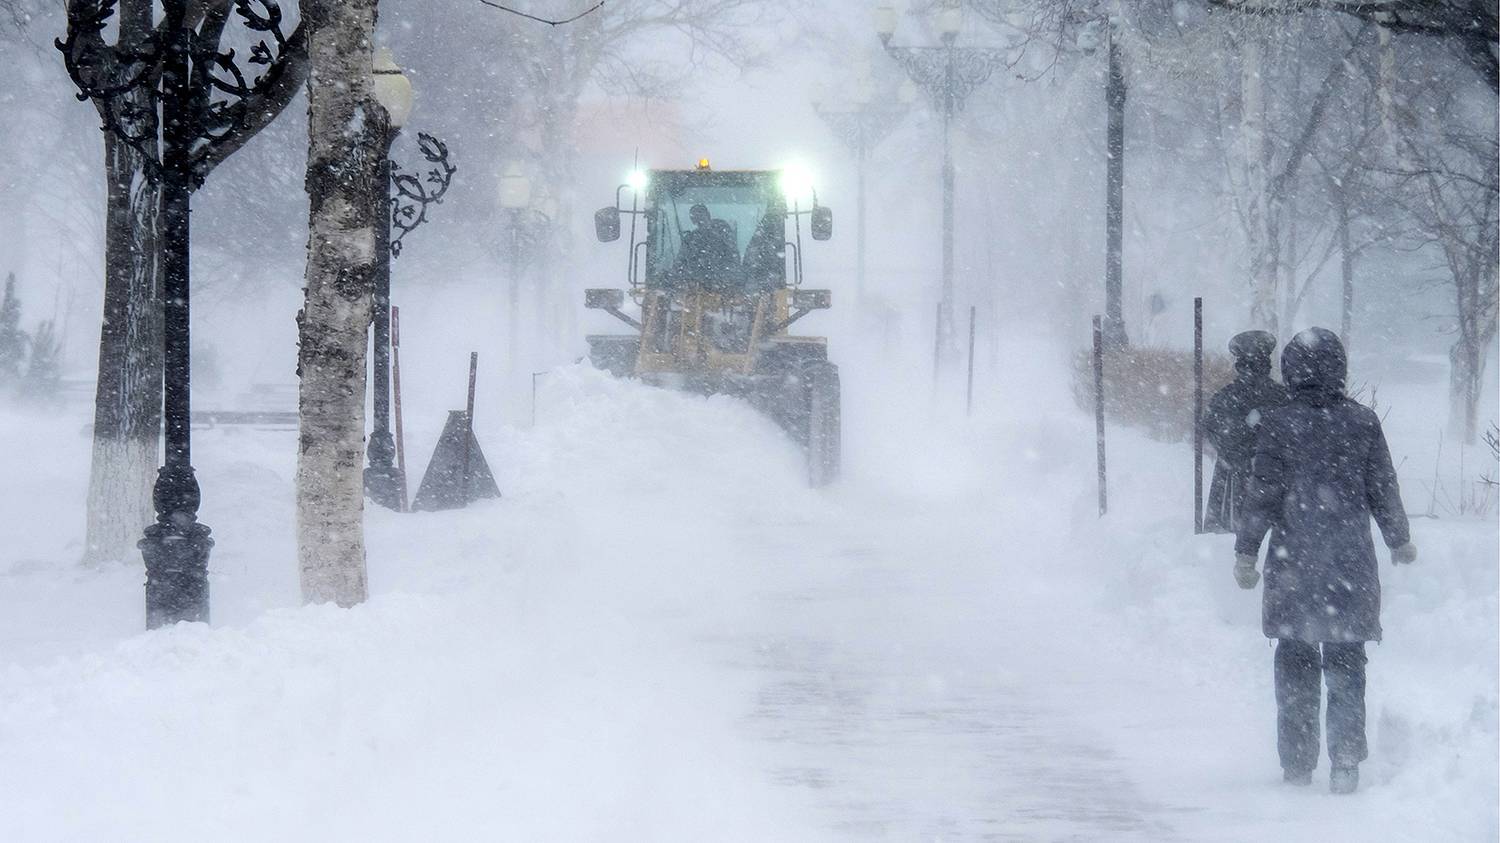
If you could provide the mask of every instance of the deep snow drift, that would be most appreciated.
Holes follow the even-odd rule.
[[[87,451],[81,408],[49,420],[5,410],[0,439],[12,454],[47,454],[0,489],[0,511],[18,514],[0,557],[0,840],[346,839],[679,840],[895,839],[1484,840],[1497,835],[1497,534],[1494,522],[1415,520],[1422,560],[1411,570],[1384,567],[1386,643],[1370,647],[1370,758],[1363,791],[1348,799],[1281,787],[1275,756],[1269,649],[1258,628],[1258,596],[1234,588],[1230,537],[1191,537],[1187,451],[1112,429],[1113,513],[1101,522],[1094,513],[1092,422],[1075,409],[1058,374],[1040,362],[999,373],[973,419],[893,397],[870,370],[845,366],[848,477],[825,493],[804,489],[800,459],[772,424],[734,400],[669,394],[572,366],[547,376],[535,429],[480,422],[479,433],[506,497],[451,514],[368,513],[372,601],[352,611],[298,607],[291,521],[294,434],[218,428],[194,439],[208,522],[219,542],[212,559],[214,625],[141,633],[140,567],[76,568]],[[412,414],[407,445],[419,472],[442,419]],[[1055,349],[1017,344],[1005,360],[1058,360]],[[1403,470],[1409,509],[1423,494]]]

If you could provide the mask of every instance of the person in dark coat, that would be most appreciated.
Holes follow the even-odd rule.
[[[679,280],[691,282],[707,282],[711,288],[737,281],[740,270],[740,260],[733,229],[726,221],[713,218],[707,206],[700,203],[690,207],[689,217],[695,228],[683,233],[681,248],[674,271]]]
[[[1229,344],[1236,371],[1236,379],[1214,395],[1204,417],[1204,432],[1217,453],[1203,526],[1206,532],[1231,533],[1236,529],[1242,504],[1245,482],[1254,448],[1256,430],[1264,413],[1288,402],[1287,390],[1272,378],[1272,359],[1276,346],[1276,338],[1266,331],[1249,331],[1234,335]]]
[[[1380,640],[1380,583],[1370,527],[1372,516],[1396,564],[1410,564],[1417,559],[1388,446],[1377,414],[1344,395],[1347,357],[1335,333],[1314,327],[1298,334],[1284,349],[1281,360],[1283,379],[1291,393],[1291,403],[1266,413],[1258,431],[1236,545],[1235,577],[1241,588],[1253,589],[1260,578],[1255,566],[1263,538],[1270,532],[1263,598],[1263,634],[1277,640],[1274,669],[1278,714],[1278,748],[1286,782],[1309,784],[1319,756],[1320,674],[1328,679],[1327,742],[1331,765],[1330,790],[1351,793],[1358,787],[1358,764],[1368,756],[1365,729],[1365,642]]]

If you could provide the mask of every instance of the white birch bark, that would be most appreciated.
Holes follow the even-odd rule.
[[[386,131],[385,114],[373,101],[371,88],[372,38],[377,0],[303,0],[303,15],[309,29],[309,152],[307,186],[310,202],[310,231],[304,307],[299,328],[300,426],[297,489],[299,565],[304,602],[351,606],[367,599],[363,526],[364,412],[367,328],[369,324],[375,263],[376,224],[384,224],[384,203],[377,197],[379,135]]]
[[[1266,98],[1263,72],[1265,61],[1263,40],[1258,33],[1251,33],[1241,40],[1241,103],[1240,140],[1247,198],[1244,217],[1250,266],[1251,322],[1254,327],[1275,332],[1277,327],[1278,247],[1271,190],[1271,145],[1266,126]]]

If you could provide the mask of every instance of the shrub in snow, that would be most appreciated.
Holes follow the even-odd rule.
[[[1105,411],[1110,422],[1140,428],[1153,438],[1162,441],[1185,441],[1191,437],[1193,425],[1194,360],[1192,352],[1159,347],[1130,347],[1104,353]],[[1092,350],[1083,350],[1075,355],[1073,363],[1073,388],[1077,404],[1091,414],[1094,410],[1094,380]],[[1204,353],[1204,403],[1234,378],[1233,362],[1227,355]]]
[[[21,387],[22,395],[30,401],[49,403],[57,399],[60,383],[60,369],[61,343],[56,334],[53,320],[48,320],[40,323],[31,341],[29,362]]]
[[[15,276],[13,272],[7,276],[3,297],[0,301],[0,385],[13,384],[19,380],[26,356],[27,336],[20,328],[20,303],[15,291]]]

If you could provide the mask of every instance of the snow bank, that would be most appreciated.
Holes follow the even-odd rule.
[[[705,673],[686,633],[715,612],[715,598],[744,575],[707,550],[721,538],[730,509],[779,504],[763,492],[799,476],[801,462],[776,429],[737,401],[688,397],[616,382],[591,371],[564,370],[549,385],[548,426],[529,431],[480,428],[507,497],[465,511],[404,516],[370,512],[371,602],[356,609],[297,608],[289,531],[289,436],[215,432],[200,436],[196,450],[219,546],[212,560],[216,627],[187,627],[131,635],[138,627],[139,571],[73,572],[65,547],[46,560],[6,559],[5,575],[49,584],[6,594],[6,634],[52,641],[0,666],[0,839],[98,839],[795,839],[789,811],[736,731],[753,698],[751,677]],[[109,596],[111,644],[70,629],[105,591]],[[23,443],[53,436],[18,424],[5,432]],[[10,603],[17,597],[47,602],[48,610]]]
[[[81,422],[0,414],[0,439],[15,452],[56,454],[1,490],[0,505],[25,521],[0,556],[0,839],[371,839],[744,840],[1016,837],[1020,839],[1493,839],[1497,832],[1497,531],[1494,523],[1418,520],[1416,567],[1384,570],[1386,642],[1370,648],[1371,756],[1361,793],[1349,800],[1280,786],[1275,753],[1270,650],[1259,630],[1259,597],[1234,587],[1228,537],[1192,537],[1188,452],[1111,428],[1111,514],[1095,513],[1092,422],[1073,407],[1058,349],[1020,338],[1004,346],[1005,369],[982,373],[975,417],[953,411],[951,382],[932,392],[921,361],[844,366],[847,478],[827,491],[805,489],[802,458],[775,426],[738,401],[658,391],[571,365],[542,378],[537,427],[504,427],[482,403],[477,431],[505,496],[455,513],[367,513],[372,601],[351,611],[299,607],[290,521],[294,434],[220,429],[195,437],[207,521],[218,539],[211,570],[215,626],[141,632],[140,568],[77,569],[87,449]],[[406,421],[415,488],[445,413],[410,403]]]

